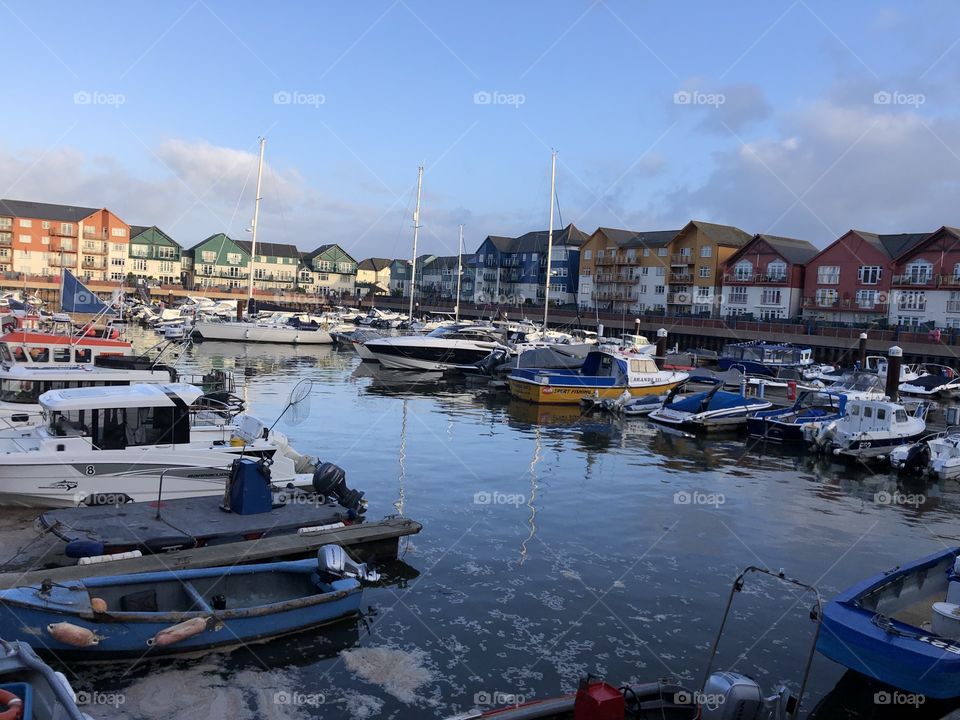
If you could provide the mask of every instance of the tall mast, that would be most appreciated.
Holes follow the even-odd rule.
[[[546,333],[548,329],[548,319],[550,295],[551,272],[552,258],[552,244],[554,221],[555,197],[555,178],[557,153],[554,149],[552,152],[551,173],[550,200],[550,214],[548,230],[547,256],[545,286],[544,301],[543,332]]]
[[[251,254],[249,263],[248,308],[253,297],[254,285],[254,265],[256,254],[257,233],[261,194],[262,171],[263,167],[264,149],[266,138],[262,137],[259,140],[259,156],[254,214],[251,231],[252,235],[251,242]]]
[[[463,225],[460,223],[459,230],[458,252],[457,273],[457,277],[455,303],[455,321],[459,323],[461,286],[462,264],[463,230]]]
[[[409,320],[413,321],[414,305],[414,299],[416,283],[416,264],[418,233],[420,225],[419,221],[423,172],[424,168],[421,164],[418,168],[417,194],[416,207],[413,217],[414,221],[413,252],[412,250],[411,275],[409,309]]]

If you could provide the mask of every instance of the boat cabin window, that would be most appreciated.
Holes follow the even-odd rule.
[[[863,417],[866,418],[872,418],[873,416],[873,408],[870,406],[865,406],[863,409]]]
[[[53,362],[67,363],[71,361],[71,352],[70,348],[66,347],[64,348],[55,348],[53,351]]]
[[[0,379],[0,401],[21,404],[39,403],[39,396],[50,390],[54,390],[111,385],[129,385],[129,381],[64,381],[46,380],[42,381],[7,379]]]
[[[860,414],[860,407],[856,405],[853,405],[850,410],[850,414],[854,416],[859,416]]]
[[[12,357],[9,348],[6,343],[0,343],[0,357],[4,361],[11,361]]]
[[[658,371],[655,361],[651,359],[630,359],[630,371],[633,373],[654,373]]]
[[[42,363],[49,362],[50,353],[49,348],[41,347],[34,347],[29,350],[29,355],[33,362]]]
[[[47,427],[52,436],[89,436],[95,449],[123,449],[127,447],[162,445],[174,443],[189,443],[189,414],[185,408],[167,407],[152,408],[117,408],[50,412]]]
[[[894,415],[894,419],[896,423],[906,423],[908,419],[905,411],[901,409],[895,411]]]
[[[13,346],[12,351],[13,359],[17,362],[28,362],[28,357],[26,352],[22,346]]]
[[[92,354],[90,348],[76,348],[74,351],[75,362],[80,363],[89,363],[92,358]]]
[[[877,419],[880,420],[885,420],[886,418],[886,410],[882,408],[878,408],[876,414]]]

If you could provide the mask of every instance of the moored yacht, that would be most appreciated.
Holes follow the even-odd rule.
[[[312,480],[313,462],[291,450],[284,434],[266,428],[262,422],[203,395],[202,389],[186,384],[142,384],[125,387],[102,387],[56,390],[45,393],[39,398],[44,414],[44,425],[0,432],[0,503],[40,507],[72,506],[91,496],[113,496],[136,501],[156,500],[159,494],[166,498],[221,494],[232,461],[240,456],[270,459],[272,481],[278,484],[308,485]]]
[[[375,339],[364,343],[365,349],[385,367],[395,369],[441,371],[475,363],[485,358],[494,350],[500,348],[509,350],[501,333],[491,326],[471,325],[443,326],[424,336],[414,335]]]

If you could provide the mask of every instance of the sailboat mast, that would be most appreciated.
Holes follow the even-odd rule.
[[[264,154],[264,150],[266,138],[262,137],[259,140],[259,158],[256,188],[255,207],[251,231],[252,235],[251,240],[251,253],[249,263],[248,308],[249,309],[254,292],[254,265],[256,254],[257,233],[261,195],[262,174]]]
[[[459,230],[458,252],[457,271],[457,277],[455,303],[455,321],[459,323],[461,289],[462,263],[463,231],[463,225],[460,223]]]
[[[417,195],[416,206],[413,218],[414,222],[413,250],[412,252],[411,273],[409,311],[409,318],[412,322],[414,311],[414,300],[416,285],[416,265],[417,251],[418,233],[420,225],[419,220],[420,214],[421,196],[423,172],[424,168],[421,164],[418,168]]]
[[[557,153],[554,149],[552,152],[551,173],[550,198],[550,215],[549,219],[546,269],[544,303],[543,330],[545,334],[548,329],[548,317],[549,311],[552,256],[552,244],[554,221],[555,199],[555,178]]]

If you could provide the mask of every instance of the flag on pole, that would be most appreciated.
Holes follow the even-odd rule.
[[[71,313],[84,313],[97,314],[113,312],[98,296],[81,282],[68,270],[64,269],[61,288],[61,311]]]

